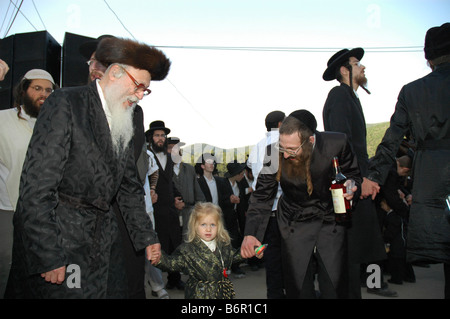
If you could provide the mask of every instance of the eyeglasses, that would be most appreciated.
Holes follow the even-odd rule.
[[[160,138],[158,137],[165,138],[166,138],[167,135],[165,134],[154,134],[153,137]]]
[[[98,64],[103,66],[103,64],[99,62],[99,61],[94,58],[89,59],[91,60],[86,61],[87,65],[90,66],[92,65],[90,64]]]
[[[286,149],[281,147],[279,142],[275,143],[275,148],[281,153],[285,153],[289,155],[291,157],[295,157],[299,151],[306,142],[308,140],[305,140],[296,150],[292,150]]]
[[[142,93],[143,91],[144,96],[148,96],[151,92],[151,90],[147,88],[144,84],[137,82],[137,81],[126,69],[121,66],[120,66],[125,72],[136,86],[134,90],[135,93]]]
[[[49,88],[45,88],[45,89],[42,87],[38,85],[30,87],[31,88],[35,90],[35,91],[40,93],[45,91],[45,93],[50,94],[53,92],[53,89]]]

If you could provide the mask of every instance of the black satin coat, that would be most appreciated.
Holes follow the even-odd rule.
[[[342,270],[346,248],[345,241],[346,228],[340,225],[336,225],[335,220],[331,194],[329,189],[335,174],[332,164],[333,157],[338,156],[340,165],[343,173],[348,179],[354,179],[359,190],[362,181],[356,158],[352,152],[344,134],[332,132],[316,132],[316,141],[313,152],[310,169],[313,183],[313,192],[310,197],[307,193],[306,181],[298,179],[288,179],[282,174],[280,182],[283,193],[278,202],[277,219],[282,239],[282,258],[286,291],[288,298],[300,298],[305,273],[315,246],[323,260],[333,285],[337,288],[340,283]],[[248,210],[245,231],[245,235],[252,235],[262,242],[272,211],[272,205],[278,189],[278,183],[276,177],[278,167],[275,163],[279,154],[275,154],[267,163],[258,177],[256,189],[252,194]]]
[[[144,192],[138,177],[131,143],[120,158],[114,153],[108,123],[94,82],[88,86],[61,89],[54,92],[44,103],[35,126],[25,161],[20,184],[20,196],[14,218],[14,237],[13,260],[7,297],[26,298],[90,298],[125,297],[127,288],[124,280],[123,257],[116,217],[110,203],[116,198],[135,249],[139,250],[158,242],[157,238],[145,209]],[[70,264],[79,265],[81,277],[81,288],[70,288],[66,281],[60,285],[46,283],[40,274]]]
[[[446,208],[445,197],[450,195],[450,62],[439,66],[428,75],[404,86],[400,92],[394,113],[391,118],[390,125],[371,162],[369,178],[380,184],[384,183],[390,167],[396,162],[394,157],[405,134],[410,133],[417,144],[413,165],[413,174],[414,180],[412,190],[413,201],[410,210],[407,246],[407,258],[412,262],[418,261],[450,263],[450,214]]]

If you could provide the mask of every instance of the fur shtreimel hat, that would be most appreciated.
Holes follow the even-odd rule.
[[[445,23],[439,27],[434,27],[429,29],[426,34],[425,41],[424,50],[426,60],[433,60],[442,56],[450,54],[450,23]]]
[[[137,69],[146,70],[151,74],[151,81],[159,81],[164,79],[167,75],[170,69],[171,61],[167,58],[163,52],[156,48],[133,40],[113,37],[115,38],[105,38],[99,42],[96,52],[96,59],[105,66],[108,67],[112,64],[117,63],[131,66]]]
[[[291,113],[289,116],[295,117],[297,119],[307,126],[313,133],[316,131],[317,126],[317,122],[314,115],[310,112],[304,109],[300,110],[297,110]]]

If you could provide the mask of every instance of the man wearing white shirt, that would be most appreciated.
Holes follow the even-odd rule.
[[[276,215],[278,200],[282,193],[280,185],[272,209],[272,214],[265,234],[264,243],[268,244],[267,248],[264,253],[264,264],[266,271],[267,299],[281,299],[285,298],[283,275],[281,267],[281,259],[280,248],[281,242]],[[267,130],[266,137],[260,141],[252,150],[247,161],[247,166],[251,168],[254,177],[253,186],[254,191],[257,186],[257,179],[259,174],[262,169],[264,164],[271,165],[275,164],[269,162],[272,154],[268,153],[272,151],[278,152],[269,146],[279,141],[279,128],[285,118],[285,113],[281,111],[273,111],[268,114],[265,119],[265,125]]]
[[[56,87],[53,78],[47,71],[39,69],[34,69],[27,72],[14,89],[15,100],[13,108],[0,111],[0,230],[0,298],[3,297],[10,266],[13,234],[13,227],[12,220],[19,194],[19,187],[20,177],[28,146],[38,114],[45,100],[53,91]]]

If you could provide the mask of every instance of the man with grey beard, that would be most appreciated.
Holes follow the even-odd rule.
[[[104,77],[86,86],[65,88],[56,92],[44,104],[31,139],[21,178],[19,202],[14,217],[14,237],[13,260],[6,294],[7,298],[127,298],[127,286],[117,220],[110,203],[117,201],[131,239],[137,251],[144,249],[149,260],[156,264],[160,257],[160,245],[145,208],[144,191],[137,172],[131,139],[132,135],[132,112],[137,102],[150,93],[150,80],[162,80],[167,76],[171,63],[161,50],[132,40],[117,38],[108,38],[101,41],[96,52],[96,58],[107,67]]]
[[[281,236],[281,256],[284,282],[287,298],[316,298],[315,283],[316,272],[319,285],[320,297],[325,299],[340,298],[340,287],[345,283],[343,273],[345,266],[347,225],[336,223],[330,187],[335,174],[332,165],[333,157],[338,157],[342,172],[348,180],[353,179],[357,185],[351,189],[356,194],[362,181],[356,159],[344,134],[335,132],[316,132],[317,123],[313,115],[308,110],[297,110],[290,114],[283,122],[279,130],[280,135],[278,144],[267,146],[279,150],[278,161],[273,157],[264,161],[265,165],[258,176],[257,186],[250,199],[241,251],[243,258],[255,257],[255,247],[260,246],[272,213],[272,207],[278,191],[278,182],[283,192],[278,201],[276,216]],[[354,194],[343,194],[350,201]]]

